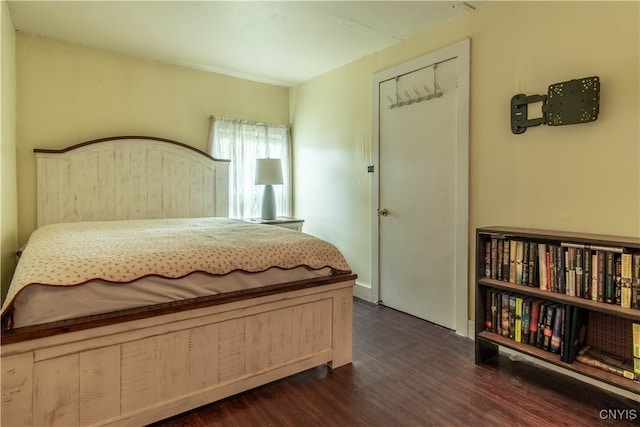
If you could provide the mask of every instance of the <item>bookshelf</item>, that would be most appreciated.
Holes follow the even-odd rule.
[[[479,228],[476,232],[475,363],[479,364],[497,355],[500,346],[640,395],[640,375],[633,372],[633,350],[632,323],[640,323],[640,238],[496,226]],[[589,364],[585,359],[598,351],[604,352],[621,365],[607,369]]]

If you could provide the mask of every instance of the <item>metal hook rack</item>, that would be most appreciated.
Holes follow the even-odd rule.
[[[394,101],[390,95],[385,95],[389,103],[388,109],[392,109],[440,97],[443,95],[443,92],[438,83],[437,84],[436,69],[438,64],[436,63],[432,65],[434,72],[434,81],[433,79],[434,89],[432,93],[427,84],[423,84],[421,89],[414,86],[412,91],[417,95],[413,98],[407,89],[403,90],[404,98],[397,92],[397,83],[401,76],[396,76],[396,100]]]

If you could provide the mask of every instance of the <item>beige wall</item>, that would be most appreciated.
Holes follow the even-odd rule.
[[[16,98],[15,49],[15,32],[9,14],[7,3],[3,0],[0,5],[0,35],[1,39],[0,64],[0,203],[0,273],[1,295],[3,300],[12,277],[15,266],[15,252],[18,246],[17,186],[16,173],[16,116],[15,112]]]
[[[18,34],[16,43],[18,83],[17,109],[19,201],[19,240],[24,243],[35,226],[35,164],[33,148],[62,148],[68,145],[102,137],[121,135],[147,135],[174,139],[206,151],[210,115],[217,115],[273,123],[289,123],[288,88],[271,85],[155,62],[143,60],[99,50]]]
[[[306,220],[305,229],[333,241],[344,251],[361,284],[371,284],[371,186],[373,175],[365,173],[371,150],[371,81],[374,73],[464,39],[471,38],[470,183],[470,276],[474,275],[473,251],[475,227],[491,225],[521,226],[635,236],[640,236],[639,27],[639,2],[492,2],[467,15],[296,87],[290,97],[294,142],[295,213]],[[522,136],[510,132],[510,98],[516,94],[545,94],[549,84],[595,75],[601,78],[600,116],[595,123],[558,127],[542,126],[528,129]],[[469,277],[469,312],[473,313],[473,277]]]

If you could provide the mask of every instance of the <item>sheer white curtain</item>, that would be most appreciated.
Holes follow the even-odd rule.
[[[258,123],[220,117],[211,117],[211,123],[209,141],[209,153],[216,158],[230,159],[229,217],[234,218],[249,218],[260,217],[261,211],[261,203],[264,186],[254,184],[255,176],[256,158],[281,158],[283,179],[284,185],[273,185],[276,198],[276,216],[289,216],[291,203],[291,187],[290,128],[286,125]]]

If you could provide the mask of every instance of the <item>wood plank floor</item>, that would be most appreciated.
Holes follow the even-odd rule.
[[[154,427],[195,426],[306,426],[580,426],[623,426],[640,424],[640,403],[524,362],[513,362],[502,356],[492,365],[474,365],[474,346],[472,340],[460,337],[451,331],[391,309],[356,299],[354,305],[354,331],[353,364],[332,370],[322,366],[155,424]],[[601,419],[601,414],[615,413],[626,420]]]

